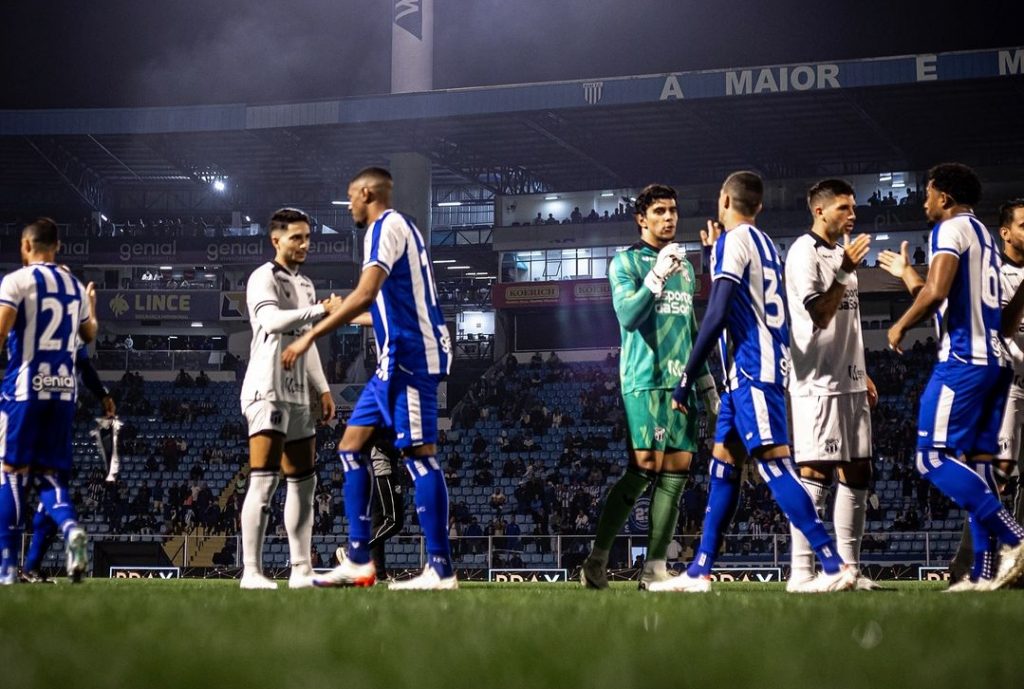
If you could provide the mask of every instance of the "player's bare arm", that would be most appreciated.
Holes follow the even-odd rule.
[[[884,250],[879,253],[878,260],[879,265],[895,277],[902,280],[910,293],[914,296],[924,286],[925,281],[913,267],[910,260],[907,240],[903,241],[899,253],[888,250]]]
[[[17,309],[4,304],[0,306],[0,346],[4,346],[17,318]]]
[[[386,271],[378,266],[371,266],[362,272],[358,285],[343,301],[337,310],[329,315],[292,343],[282,353],[282,366],[289,371],[296,359],[307,351],[316,339],[338,328],[365,313],[375,299],[388,275]]]
[[[847,239],[844,249],[844,255],[841,267],[834,280],[825,293],[809,302],[806,307],[816,328],[823,329],[827,328],[838,311],[845,294],[849,275],[854,272],[868,254],[871,239],[870,235],[861,234],[852,240]]]
[[[97,296],[95,284],[91,282],[86,285],[85,292],[88,301],[90,312],[89,318],[82,322],[79,327],[79,338],[86,344],[91,343],[95,338],[98,332],[98,322],[96,314],[96,308]]]
[[[914,302],[903,315],[888,331],[888,346],[899,353],[903,353],[900,344],[907,331],[916,324],[933,315],[947,297],[953,283],[959,263],[959,258],[949,253],[941,253],[933,258],[926,281],[916,295]]]

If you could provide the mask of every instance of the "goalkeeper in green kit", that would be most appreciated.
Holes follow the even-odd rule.
[[[675,242],[678,214],[675,189],[655,183],[642,190],[635,201],[635,214],[641,241],[615,256],[609,267],[612,296],[622,340],[620,367],[621,386],[629,432],[629,467],[608,492],[598,524],[594,547],[581,569],[580,580],[587,588],[608,588],[607,569],[609,550],[640,496],[653,484],[649,518],[649,538],[646,562],[640,577],[640,588],[645,590],[650,583],[668,578],[665,559],[678,519],[680,500],[697,444],[697,424],[695,399],[688,406],[692,413],[681,414],[672,410],[672,395],[689,356],[698,329],[693,311],[694,271],[681,245]],[[710,416],[718,412],[718,396],[713,379],[705,367],[695,387]]]

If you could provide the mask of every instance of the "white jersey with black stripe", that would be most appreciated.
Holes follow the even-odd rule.
[[[796,396],[823,396],[866,391],[866,368],[862,329],[860,318],[857,273],[853,273],[834,317],[826,328],[818,328],[812,320],[809,306],[832,286],[843,261],[844,249],[840,244],[830,245],[814,233],[808,232],[793,242],[788,254],[785,267],[785,280],[790,319],[790,352],[793,366],[789,384],[790,394]]]
[[[1024,398],[1024,320],[1018,326],[1012,337],[1004,338],[1004,348],[1010,359],[1014,370],[1014,380],[1009,393],[1016,398]],[[1004,254],[1002,258],[1002,265],[1000,269],[1000,278],[1002,285],[1002,304],[1004,308],[1013,297],[1024,279],[1024,264],[1018,264]]]
[[[290,370],[285,371],[281,363],[281,352],[299,336],[311,328],[313,323],[325,315],[324,307],[316,302],[314,285],[308,277],[292,272],[275,262],[269,262],[254,270],[247,283],[247,307],[253,334],[250,350],[250,358],[242,386],[241,397],[242,403],[257,400],[305,404],[309,404],[309,389],[307,385],[307,358],[316,355],[315,344],[307,354],[297,359]]]

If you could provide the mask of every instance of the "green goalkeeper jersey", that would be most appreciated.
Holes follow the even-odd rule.
[[[608,270],[614,309],[619,322],[622,346],[620,361],[621,386],[623,394],[639,390],[674,389],[678,383],[690,354],[697,331],[693,307],[695,280],[694,270],[689,261],[684,261],[682,270],[668,279],[660,297],[656,297],[644,284],[644,279],[655,263],[659,251],[644,242],[639,242],[614,256]],[[705,364],[700,374],[708,373]]]

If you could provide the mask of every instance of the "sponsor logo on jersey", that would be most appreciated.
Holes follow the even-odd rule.
[[[38,373],[32,378],[32,389],[36,392],[40,392],[44,391],[54,393],[73,393],[75,389],[75,380],[74,376],[66,375],[49,375]]]
[[[847,371],[850,378],[857,381],[861,380],[865,375],[865,371],[861,369],[855,364],[847,366]]]

